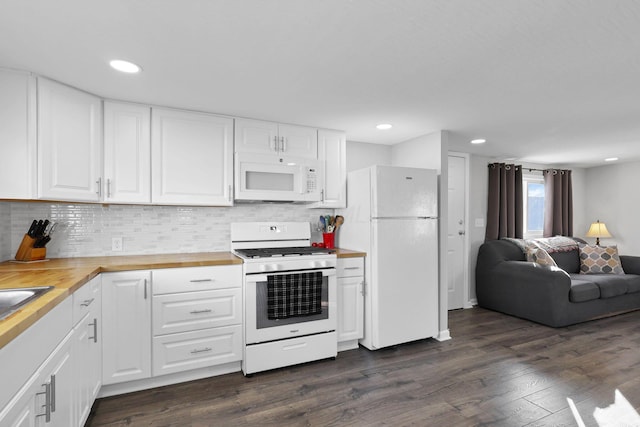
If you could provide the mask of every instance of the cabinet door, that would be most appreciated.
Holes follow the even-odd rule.
[[[151,176],[150,121],[151,111],[149,107],[140,106],[132,104],[104,101],[104,198],[105,202],[138,203],[151,203]]]
[[[152,110],[152,202],[158,204],[171,204],[228,206],[232,204],[232,179],[233,161],[232,142],[233,120],[208,114],[157,108]]]
[[[293,125],[284,125],[282,124],[278,126],[279,134],[279,148],[282,156],[317,159],[318,157],[318,148],[317,131],[315,128]]]
[[[35,196],[36,171],[36,90],[35,79],[26,73],[14,72],[0,69],[0,143],[0,199],[29,199]]]
[[[69,334],[48,360],[43,367],[40,382],[43,386],[41,392],[46,391],[44,384],[48,384],[50,395],[51,424],[46,423],[46,417],[39,417],[35,420],[37,426],[53,425],[58,426],[70,426],[74,425],[74,413],[75,399],[77,395],[76,388],[78,381],[74,374],[74,365],[75,361],[72,357],[72,346],[73,334]],[[46,401],[46,395],[38,394],[36,397],[36,408],[45,407]]]
[[[363,337],[363,306],[364,302],[363,291],[363,277],[349,277],[347,278],[340,278],[337,280],[338,298],[338,326],[337,328],[338,342],[359,339]]]
[[[73,201],[99,201],[101,189],[101,103],[100,99],[87,93],[44,79],[38,79],[38,196],[42,199]]]
[[[321,166],[322,200],[313,207],[328,208],[346,208],[346,137],[344,132],[327,130],[321,130],[318,130],[318,155]]]
[[[276,155],[278,150],[278,126],[276,123],[247,119],[235,119],[234,146],[235,152],[242,152],[271,154]]]
[[[34,375],[20,391],[0,413],[0,425],[8,427],[34,427],[40,410],[44,415],[44,411],[41,407],[36,408],[36,393],[40,392],[41,388],[37,375]]]
[[[150,272],[146,271],[103,273],[102,277],[103,359],[103,385],[147,378],[151,376],[151,312]]]

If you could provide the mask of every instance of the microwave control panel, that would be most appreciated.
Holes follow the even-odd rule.
[[[307,171],[307,191],[308,193],[312,193],[316,191],[317,189],[317,176],[316,169],[314,168],[308,168]]]

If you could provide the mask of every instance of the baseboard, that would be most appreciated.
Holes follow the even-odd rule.
[[[216,376],[241,371],[240,362],[232,362],[226,364],[186,371],[184,372],[170,374],[144,379],[115,384],[103,385],[100,390],[97,397],[99,398],[123,394],[152,388]]]
[[[467,302],[463,307],[465,309],[474,308],[472,307],[477,306],[477,299],[472,299],[468,301]]]
[[[436,337],[434,337],[436,340],[441,342],[446,341],[451,339],[450,333],[449,329],[445,329],[447,330],[440,331]]]
[[[358,340],[356,339],[354,340],[338,342],[338,352],[350,350],[359,348]]]

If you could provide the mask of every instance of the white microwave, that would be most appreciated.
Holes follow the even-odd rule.
[[[314,159],[282,157],[267,154],[245,153],[235,153],[235,200],[256,201],[279,201],[308,202],[321,201],[319,162]]]

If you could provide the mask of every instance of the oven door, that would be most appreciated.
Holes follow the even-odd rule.
[[[245,279],[245,340],[247,344],[252,344],[336,330],[336,317],[337,311],[336,294],[337,288],[335,267],[327,269],[309,270],[263,274],[246,274]],[[301,272],[318,272],[322,272],[322,312],[319,314],[291,317],[283,319],[268,319],[267,284],[268,276],[294,274]]]

